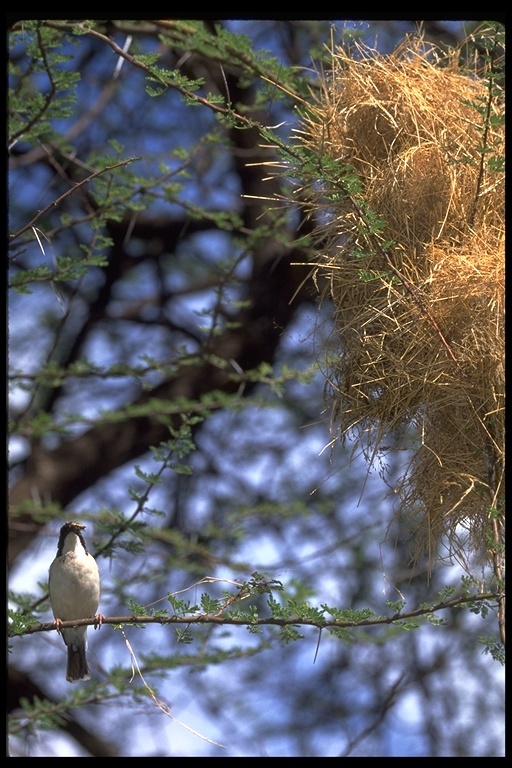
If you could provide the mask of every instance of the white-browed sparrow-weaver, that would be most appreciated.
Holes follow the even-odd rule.
[[[57,554],[49,569],[49,594],[56,627],[61,634],[67,647],[67,664],[66,679],[70,682],[91,679],[86,656],[86,644],[87,626],[60,629],[60,624],[64,621],[92,618],[96,619],[95,628],[100,626],[104,617],[97,613],[100,594],[100,578],[97,564],[93,556],[88,551],[82,533],[86,526],[76,522],[67,522],[61,528],[59,537]]]

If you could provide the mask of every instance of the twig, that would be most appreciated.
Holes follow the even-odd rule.
[[[35,215],[31,221],[16,232],[10,235],[10,240],[13,241],[29,229],[43,216],[51,209],[56,207],[66,198],[72,194],[80,187],[108,171],[114,170],[119,167],[124,166],[136,160],[140,160],[140,157],[131,157],[127,159],[101,169],[91,174],[81,181],[75,184],[57,199],[53,201]]]

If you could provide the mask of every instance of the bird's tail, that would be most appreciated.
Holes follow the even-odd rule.
[[[66,678],[68,682],[75,682],[81,680],[89,680],[91,676],[87,661],[85,646],[77,647],[76,645],[70,644],[68,647],[67,667]]]

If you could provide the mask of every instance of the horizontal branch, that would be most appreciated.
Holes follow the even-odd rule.
[[[345,620],[335,619],[310,618],[298,616],[284,617],[276,617],[228,616],[222,616],[220,612],[216,614],[208,614],[204,613],[188,615],[150,616],[152,615],[104,617],[101,624],[123,625],[157,624],[161,625],[178,624],[209,624],[225,626],[310,626],[321,629],[344,628],[354,628],[368,626],[390,625],[398,622],[432,614],[439,611],[463,606],[468,604],[489,601],[498,601],[501,596],[497,593],[484,593],[476,595],[463,596],[440,602],[431,606],[425,606],[406,612],[397,612],[390,616],[377,616],[360,619]],[[59,622],[59,630],[82,626],[93,626],[98,629],[98,621],[92,617],[85,619]],[[28,627],[20,634],[25,635],[56,630],[55,622],[47,622]],[[18,636],[10,631],[9,637]]]

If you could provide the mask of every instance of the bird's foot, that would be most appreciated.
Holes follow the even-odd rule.
[[[103,614],[100,613],[94,616],[94,630],[99,629],[100,629],[102,623],[105,618]]]
[[[53,625],[59,634],[62,634],[62,628],[61,630],[62,620],[59,618],[55,618]]]

